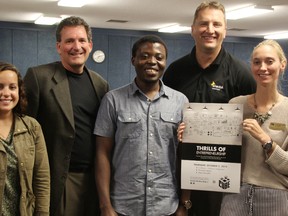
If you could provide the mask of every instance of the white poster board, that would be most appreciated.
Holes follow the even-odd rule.
[[[239,193],[240,188],[241,162],[242,129],[243,113],[243,104],[226,104],[204,103],[187,103],[184,108],[184,120],[186,127],[183,133],[181,163],[181,188],[184,189]]]

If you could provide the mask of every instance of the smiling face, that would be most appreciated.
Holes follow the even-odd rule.
[[[136,74],[137,74],[136,78],[136,82],[139,84],[149,84],[158,83],[164,72],[166,64],[166,50],[164,46],[160,43],[156,43],[146,42],[141,45],[136,52],[136,54],[132,59],[132,63],[135,68]]]
[[[63,66],[68,70],[75,73],[82,73],[85,63],[87,60],[92,49],[92,42],[89,42],[85,28],[81,25],[77,26],[65,26],[61,31],[61,41],[56,43],[58,53],[59,53]]]
[[[217,52],[219,52],[223,41],[226,36],[226,25],[224,13],[221,10],[207,7],[207,8],[203,9],[199,11],[197,17],[194,22],[192,26],[192,35],[195,41],[195,45],[196,45],[198,51],[206,53]]]
[[[278,79],[280,72],[281,74],[284,70],[286,65],[286,61],[281,61],[276,49],[272,46],[267,44],[264,44],[254,49],[252,56],[251,70],[257,83],[265,86],[271,84],[277,84]]]
[[[19,100],[19,94],[18,79],[17,75],[15,71],[7,70],[5,70],[0,72],[0,114],[6,114],[10,112],[11,112],[12,115],[12,110],[17,104]]]

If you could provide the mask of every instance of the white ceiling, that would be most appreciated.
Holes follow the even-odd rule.
[[[73,8],[59,7],[56,0],[0,0],[0,21],[22,22],[31,23],[42,14],[50,16],[71,15],[80,16],[86,20],[91,27],[102,28],[157,31],[158,28],[168,26],[177,23],[184,26],[190,26],[192,22],[195,9],[203,0],[89,0],[89,4],[81,8]],[[222,0],[221,2],[225,7],[227,11],[232,10],[238,7],[255,4],[263,6],[273,6],[274,12],[267,15],[233,21],[228,21],[228,36],[257,37],[263,38],[264,35],[273,32],[288,31],[288,0]],[[116,23],[106,22],[109,20],[126,20],[126,23]],[[188,31],[185,33],[191,33]]]

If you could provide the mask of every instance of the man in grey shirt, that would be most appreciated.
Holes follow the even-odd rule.
[[[178,196],[179,186],[176,173],[178,144],[176,132],[179,123],[182,119],[183,104],[189,101],[183,94],[164,85],[160,79],[165,69],[167,56],[167,48],[164,42],[157,36],[150,35],[142,37],[132,47],[132,62],[136,72],[136,78],[131,84],[109,92],[105,96],[102,100],[95,126],[94,133],[96,137],[96,183],[99,195],[101,215],[135,215],[139,216],[172,215],[177,211],[184,215],[186,210],[179,202]]]

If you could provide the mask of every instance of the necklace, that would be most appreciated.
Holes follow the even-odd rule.
[[[257,106],[255,94],[254,95],[254,105],[255,111],[253,115],[253,117],[259,124],[260,125],[261,125],[268,119],[272,116],[272,110],[276,103],[278,99],[276,100],[265,114],[261,114],[257,112],[257,107],[259,106]]]

